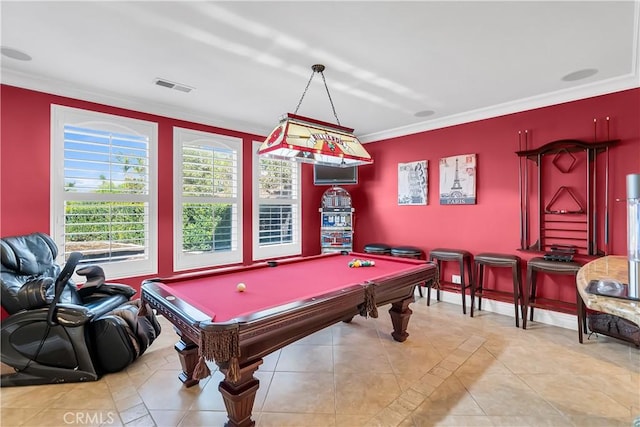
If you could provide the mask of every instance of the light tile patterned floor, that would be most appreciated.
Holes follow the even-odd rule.
[[[577,332],[533,322],[526,331],[515,327],[512,318],[487,312],[477,312],[473,319],[462,314],[460,306],[444,303],[427,306],[424,298],[417,298],[408,330],[410,335],[405,343],[397,343],[390,338],[391,324],[386,308],[381,308],[379,319],[356,318],[351,324],[341,323],[321,331],[268,356],[256,375],[261,382],[252,415],[259,427],[305,426],[403,426],[632,426],[640,413],[640,350],[626,343],[603,336],[592,336],[581,346],[577,340]],[[224,405],[217,388],[221,375],[218,371],[195,387],[185,389],[176,377],[181,370],[173,347],[176,337],[170,324],[163,320],[163,334],[143,356],[125,371],[105,376],[99,382],[43,386],[4,388],[0,390],[2,427],[17,426],[222,426],[226,419]]]

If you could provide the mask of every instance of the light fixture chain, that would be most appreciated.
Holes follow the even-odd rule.
[[[313,79],[315,72],[315,70],[313,70],[311,75],[306,86],[300,99],[294,112],[294,114],[297,114],[298,110],[300,107],[305,95],[307,95],[306,94],[311,82]]]
[[[340,125],[340,122],[337,115],[331,96],[327,85],[325,77],[322,71],[318,72],[321,74],[325,87],[328,96],[332,109],[334,116],[338,125]]]

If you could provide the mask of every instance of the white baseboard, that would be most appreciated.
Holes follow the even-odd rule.
[[[534,313],[534,322],[536,322],[564,328],[577,331],[578,326],[577,317],[574,315],[547,310],[539,308],[535,308]],[[483,297],[482,304],[482,310],[491,312],[507,316],[514,318],[515,314],[513,304],[489,299]],[[460,294],[446,291],[441,291],[441,301],[461,306],[461,298]],[[421,288],[425,299],[426,297],[427,288]],[[469,308],[470,300],[470,296],[467,295],[467,309]],[[431,299],[435,301],[435,292],[432,292]],[[477,297],[476,299],[476,308],[477,306]]]

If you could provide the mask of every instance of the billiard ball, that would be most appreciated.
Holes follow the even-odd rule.
[[[240,292],[244,292],[246,289],[246,285],[243,283],[238,283],[237,286],[237,290]]]

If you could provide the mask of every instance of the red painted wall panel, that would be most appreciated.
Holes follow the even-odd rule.
[[[598,120],[597,140],[607,140],[605,118],[610,116],[609,137],[621,141],[610,150],[610,205],[611,245],[613,254],[626,254],[626,204],[614,200],[625,197],[625,175],[640,172],[640,88],[616,93],[548,107],[377,142],[365,145],[375,161],[374,166],[360,167],[360,183],[352,192],[358,219],[354,240],[356,249],[361,250],[366,243],[383,242],[393,245],[410,245],[420,247],[426,252],[437,247],[447,247],[463,249],[476,253],[488,251],[517,254],[526,260],[537,254],[518,252],[520,241],[518,165],[518,131],[529,130],[529,148],[536,148],[554,140],[575,139],[594,142],[594,118]],[[440,158],[469,153],[477,153],[477,205],[439,205],[439,176],[438,163]],[[428,206],[397,206],[397,166],[399,162],[428,160]],[[564,285],[559,296],[569,301],[575,300],[575,289]],[[505,291],[512,286],[507,273],[497,286]],[[566,283],[566,278],[559,278],[559,283]]]
[[[51,104],[55,104],[152,121],[158,123],[158,144],[159,148],[158,171],[159,234],[158,238],[159,256],[158,263],[160,276],[173,275],[173,126],[182,127],[243,138],[243,149],[245,153],[251,153],[253,140],[261,140],[259,136],[128,110],[2,85],[0,89],[1,102],[0,119],[0,236],[6,236],[30,233],[37,231],[50,232],[50,189],[49,185],[50,167],[50,114]],[[244,251],[244,263],[251,263],[251,233],[251,156],[246,156],[243,165],[243,181],[245,185],[244,201],[245,207],[243,221],[245,232],[243,237]],[[142,278],[136,277],[117,280],[138,289]]]
[[[530,146],[534,148],[557,139],[574,139],[593,140],[593,118],[611,117],[610,136],[622,141],[611,150],[611,242],[614,253],[624,253],[626,242],[626,204],[614,202],[615,198],[625,198],[625,174],[640,172],[640,88],[617,93],[377,142],[366,145],[376,163],[359,169],[360,184],[346,187],[352,196],[355,209],[355,250],[361,250],[366,243],[377,242],[418,246],[426,252],[438,246],[455,247],[477,253],[483,251],[518,253],[519,233],[518,161],[515,153],[518,149],[517,131],[528,129],[531,135]],[[154,121],[159,124],[159,275],[170,275],[173,269],[172,192],[172,125],[244,138],[244,153],[252,151],[251,142],[261,137],[223,129],[2,85],[0,89],[0,235],[5,236],[40,231],[49,232],[50,107],[52,103]],[[438,162],[441,157],[475,152],[478,157],[477,204],[466,206],[440,206],[438,200]],[[429,160],[429,194],[427,206],[397,206],[397,163],[417,160]],[[302,180],[303,255],[319,254],[320,198],[326,187],[313,187],[312,166],[303,164]],[[251,160],[247,156],[244,165],[244,262],[249,263],[251,258]],[[121,280],[137,288],[141,277]],[[496,285],[505,288],[511,287],[507,278]],[[568,299],[575,298],[568,287],[563,291]],[[532,255],[519,253],[525,260]],[[607,136],[599,131],[598,140]]]

